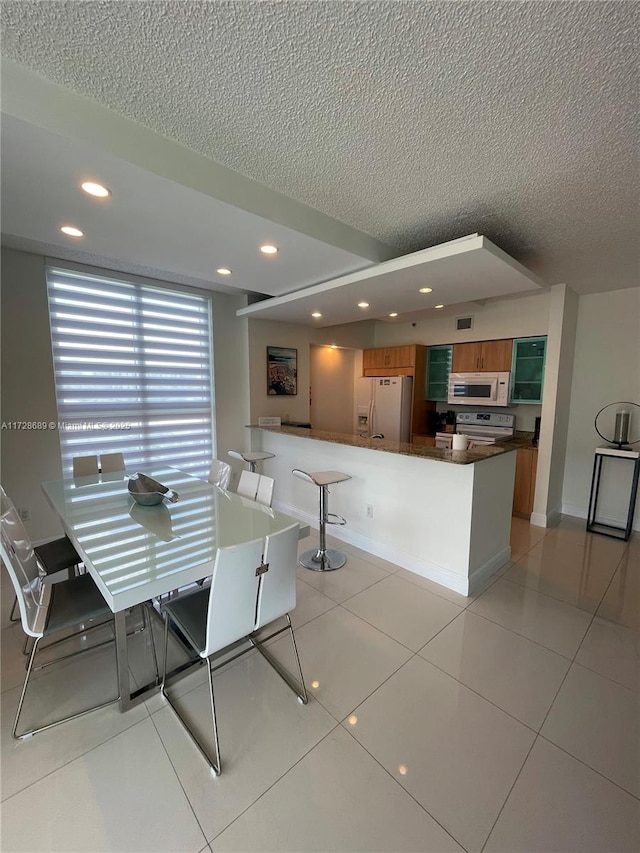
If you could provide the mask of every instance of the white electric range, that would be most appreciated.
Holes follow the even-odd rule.
[[[459,412],[456,416],[456,433],[468,435],[470,442],[469,447],[476,446],[489,445],[512,438],[515,432],[515,415],[484,412]],[[436,432],[435,439],[435,447],[445,449],[451,449],[453,433]]]

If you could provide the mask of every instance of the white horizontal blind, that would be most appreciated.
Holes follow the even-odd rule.
[[[212,417],[212,382],[210,300],[204,296],[48,267],[47,272],[50,319],[62,460],[64,477],[71,476],[73,456],[123,452],[127,472],[143,470],[153,464],[167,464],[206,479],[213,454]]]

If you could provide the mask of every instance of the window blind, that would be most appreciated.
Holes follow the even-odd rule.
[[[122,451],[127,471],[133,472],[155,464],[167,464],[206,479],[213,453],[212,352],[210,299],[204,295],[168,289],[55,268],[46,269],[60,440],[64,476],[71,476],[73,457]]]

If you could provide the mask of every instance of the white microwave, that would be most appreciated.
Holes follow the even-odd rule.
[[[452,404],[459,404],[481,406],[508,406],[510,379],[510,372],[454,373],[449,374],[448,394],[447,403]]]

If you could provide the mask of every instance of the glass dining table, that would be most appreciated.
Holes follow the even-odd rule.
[[[133,501],[128,490],[129,472],[42,482],[43,492],[114,615],[120,711],[127,710],[157,688],[157,682],[132,690],[129,675],[125,614],[128,609],[212,575],[217,550],[261,538],[290,526],[296,519],[170,467],[146,466],[143,472],[176,492],[179,497],[175,504],[165,501],[155,506],[143,506]],[[303,521],[300,525],[300,539],[308,535],[309,528]]]

